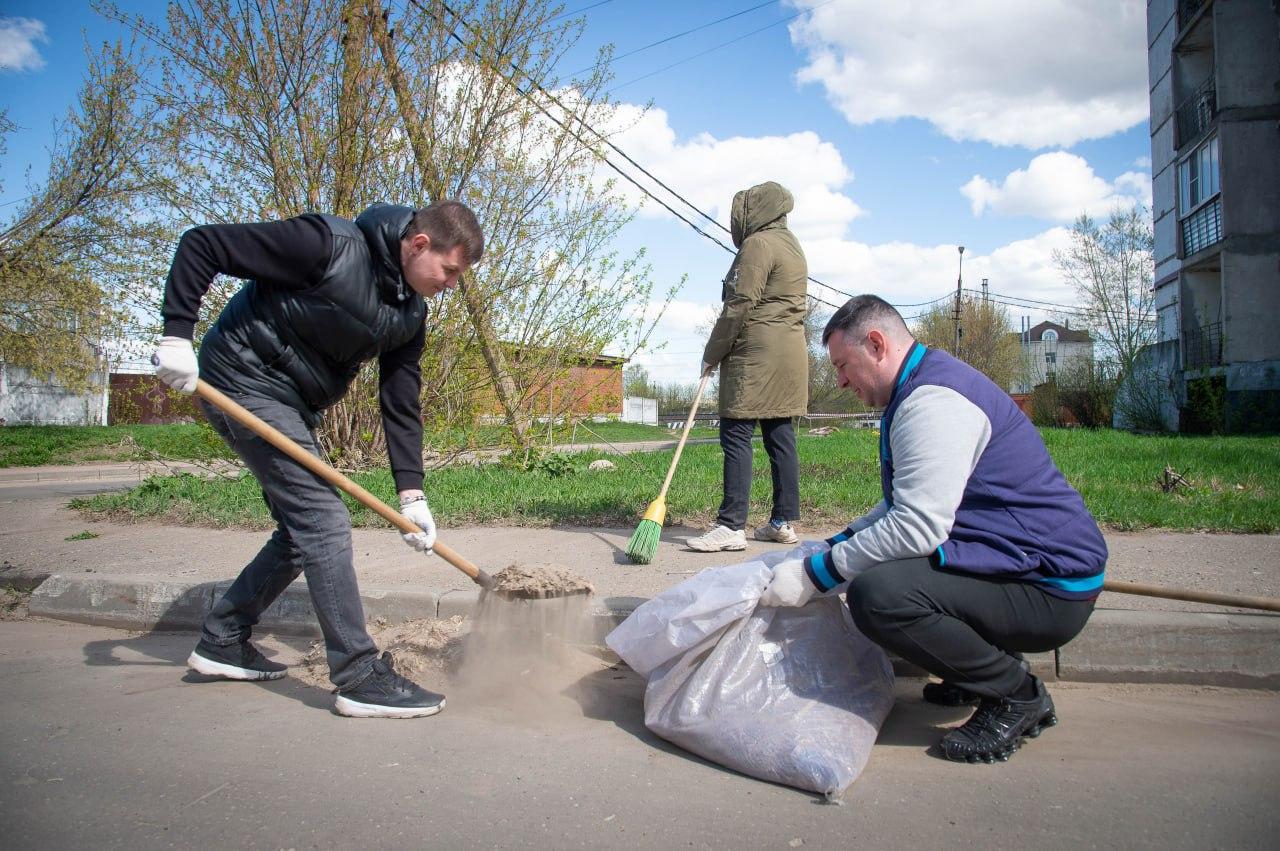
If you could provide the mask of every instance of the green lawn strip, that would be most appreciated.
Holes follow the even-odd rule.
[[[157,458],[187,461],[200,461],[234,457],[229,448],[206,424],[190,424],[166,425],[90,426],[7,426],[0,429],[0,467],[56,465],[68,465],[94,461],[142,461]]]
[[[167,425],[73,426],[8,426],[0,429],[0,467],[67,465],[96,461],[132,462],[159,459],[171,461],[206,461],[218,458],[233,458],[233,453],[208,425],[202,422]],[[679,431],[657,426],[609,421],[557,427],[554,432],[555,443],[621,443],[678,439]],[[427,434],[424,443],[450,448],[503,446],[505,427],[487,426],[470,433],[469,439],[458,433]],[[702,427],[691,430],[691,437],[715,437],[719,433],[714,429]],[[545,442],[545,431],[537,437]]]
[[[1272,437],[1145,437],[1120,432],[1048,429],[1043,432],[1051,453],[1102,523],[1115,529],[1163,528],[1167,529],[1272,533],[1280,530],[1280,439]],[[670,450],[621,456],[592,452],[570,456],[567,475],[520,471],[503,465],[457,466],[428,473],[427,492],[440,525],[634,525],[659,488],[672,455]],[[237,480],[204,480],[190,475],[151,479],[131,491],[99,495],[72,503],[93,518],[138,519],[207,526],[266,527],[271,524],[254,479],[247,474]],[[802,436],[797,440],[801,467],[802,530],[836,526],[864,512],[880,499],[876,431],[844,431],[824,438]],[[688,445],[667,498],[668,522],[697,526],[713,519],[721,497],[722,455],[717,445]],[[762,447],[756,445],[751,496],[751,523],[761,523],[768,518],[771,496],[769,464]],[[376,495],[394,505],[394,487],[388,471],[357,473],[353,478]],[[1193,486],[1165,494],[1156,483],[1166,464],[1189,478]],[[373,513],[348,500],[356,526],[385,525]],[[589,472],[586,465],[599,458],[610,458],[617,468],[603,472]]]

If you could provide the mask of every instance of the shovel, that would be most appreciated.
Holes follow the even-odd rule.
[[[202,379],[197,379],[195,394],[220,410],[332,485],[340,489],[403,532],[409,534],[423,532],[418,526],[380,500],[364,488],[305,449],[293,440],[234,401]],[[433,552],[462,572],[487,591],[496,591],[494,578],[445,544],[437,540],[433,547]]]

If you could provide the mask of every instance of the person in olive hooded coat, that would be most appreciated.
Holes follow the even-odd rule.
[[[801,247],[785,221],[795,205],[791,192],[775,182],[767,182],[736,193],[731,205],[731,233],[737,254],[722,285],[723,308],[703,353],[703,373],[720,368],[719,396],[720,440],[724,455],[724,493],[715,526],[704,535],[688,540],[690,548],[706,552],[745,549],[752,458],[751,439],[759,421],[771,466],[774,499],[769,523],[755,530],[756,539],[792,543],[798,540],[790,522],[799,517],[798,466],[792,418],[806,413],[808,398],[808,357],[804,323],[807,306],[807,264]]]

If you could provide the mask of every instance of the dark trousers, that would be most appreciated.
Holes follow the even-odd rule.
[[[881,563],[854,577],[846,596],[856,626],[876,643],[934,675],[987,697],[1004,697],[1013,693],[1025,678],[1020,653],[1050,651],[1067,643],[1082,630],[1094,607],[1093,601],[1072,601],[1053,596],[1031,582],[982,578],[932,567],[926,558]]]
[[[799,475],[795,436],[791,418],[756,419],[720,419],[720,443],[723,453],[723,500],[718,512],[717,523],[734,530],[743,530],[747,522],[752,474],[752,441],[757,421],[761,427],[764,445],[770,461],[773,491],[772,519],[791,521],[799,518]]]
[[[264,498],[277,527],[263,548],[243,570],[203,622],[203,636],[214,644],[229,645],[248,639],[261,614],[299,574],[304,574],[325,642],[331,680],[338,687],[356,684],[368,673],[378,651],[367,631],[354,568],[350,515],[334,488],[240,424],[205,402],[200,403],[207,418],[259,480]],[[314,454],[319,455],[314,438],[298,411],[279,402],[255,397],[236,396],[239,403]]]

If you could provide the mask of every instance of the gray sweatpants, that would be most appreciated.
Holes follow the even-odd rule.
[[[206,417],[259,480],[265,502],[278,526],[267,542],[205,618],[203,636],[219,646],[248,640],[262,613],[299,574],[304,574],[325,642],[331,681],[339,688],[354,686],[367,675],[378,651],[367,631],[354,568],[350,514],[333,487],[213,406],[200,402]],[[317,456],[316,440],[297,410],[274,400],[249,396],[233,396],[237,402]]]

